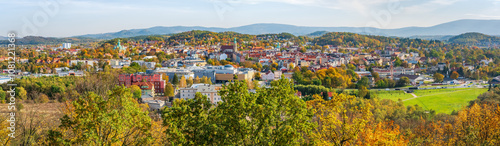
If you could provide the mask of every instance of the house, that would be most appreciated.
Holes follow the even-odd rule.
[[[394,80],[398,80],[403,77],[405,77],[409,78],[410,81],[412,85],[415,85],[421,81],[423,82],[425,78],[423,76],[417,75],[401,74],[396,76],[395,75]]]
[[[261,79],[263,80],[267,80],[265,81],[270,80],[274,80],[275,79],[275,75],[272,71],[268,71],[266,72],[261,74]]]
[[[141,97],[144,96],[149,97],[147,96],[151,96],[154,97],[155,93],[155,89],[153,83],[149,82],[135,82],[133,83],[132,84],[132,85],[136,85],[137,86],[141,89],[142,93]]]
[[[154,111],[158,111],[162,109],[165,105],[166,107],[166,102],[161,100],[146,100],[142,102],[147,103],[150,109],[150,110]]]

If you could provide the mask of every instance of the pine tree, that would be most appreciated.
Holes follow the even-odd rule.
[[[179,84],[179,80],[177,75],[175,73],[174,76],[172,80],[172,84],[177,85]]]

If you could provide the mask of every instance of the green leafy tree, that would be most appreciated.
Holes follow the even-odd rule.
[[[177,85],[179,84],[179,79],[177,75],[175,73],[174,76],[172,80],[172,84]]]
[[[397,81],[396,86],[401,87],[403,87],[407,85],[410,85],[411,83],[410,79],[407,77],[404,76],[402,77]]]
[[[51,145],[150,145],[153,139],[149,131],[151,127],[151,120],[145,107],[141,107],[136,101],[128,88],[118,86],[109,92],[108,97],[103,97],[90,92],[84,97],[74,101],[64,109],[65,115],[60,119],[61,123],[58,129],[49,131],[49,135],[47,139]]]
[[[142,90],[137,85],[133,85],[131,86],[130,87],[132,94],[133,92],[133,96],[136,100],[137,99],[141,98],[142,94]]]
[[[7,93],[6,95],[7,91],[6,93],[1,87],[0,90],[0,102],[6,102],[4,101],[6,98],[6,97]]]
[[[365,87],[370,87],[369,84],[370,86],[370,82],[368,78],[366,77],[362,77],[358,82],[357,84],[358,88],[364,87],[367,88]]]
[[[206,96],[202,95],[198,91],[195,95],[194,100],[175,100],[171,108],[165,108],[163,111],[163,125],[169,128],[165,131],[166,137],[166,141],[173,145],[206,145],[213,144],[212,137],[211,136],[213,131],[212,130],[216,126],[210,124],[208,118],[209,111],[212,105]]]

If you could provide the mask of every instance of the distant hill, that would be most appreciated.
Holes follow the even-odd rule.
[[[92,38],[78,37],[58,38],[51,37],[31,36],[27,36],[16,40],[16,44],[28,45],[47,44],[51,44],[70,43],[85,43],[99,41],[99,39]],[[10,43],[6,40],[0,40],[0,44],[7,44]]]
[[[311,33],[306,35],[306,36],[311,37],[318,37],[330,32],[327,31],[318,31]]]
[[[473,32],[471,33],[465,33],[457,36],[451,37],[448,41],[448,42],[453,43],[466,45],[473,46],[471,45],[480,46],[485,46],[496,45],[500,45],[500,37],[487,35],[480,33]]]
[[[8,38],[9,37],[0,36],[0,40],[7,40]]]
[[[407,37],[413,39],[419,38],[420,39],[431,40],[435,40],[446,41],[450,39],[450,38],[454,36],[455,35],[421,35],[417,36],[413,36]]]
[[[408,27],[396,29],[381,29],[366,27],[313,27],[266,23],[248,25],[237,27],[227,28],[192,26],[180,26],[166,27],[160,26],[143,29],[134,29],[108,33],[82,35],[76,37],[85,37],[101,39],[109,39],[123,37],[129,37],[145,35],[160,35],[171,34],[194,30],[202,30],[216,32],[232,31],[244,34],[251,34],[256,35],[261,34],[280,33],[285,32],[297,35],[306,35],[318,33],[335,32],[348,32],[362,34],[402,37],[425,36],[436,36],[457,35],[469,32],[477,32],[492,35],[500,35],[500,20],[471,20],[467,19],[465,20],[459,20],[428,27]],[[365,30],[371,30],[368,32]]]

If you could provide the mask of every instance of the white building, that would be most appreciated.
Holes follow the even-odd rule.
[[[96,65],[98,62],[99,61],[89,60],[70,60],[70,65],[78,65],[78,63],[82,63],[82,65],[86,65],[93,66],[95,62]]]
[[[223,53],[219,56],[219,60],[226,60],[227,59],[227,55]]]
[[[210,103],[216,104],[219,102],[223,101],[222,100],[220,95],[218,95],[218,91],[220,88],[221,87],[216,85],[202,84],[194,84],[191,87],[187,88],[183,88],[179,90],[180,98],[183,99],[187,100],[188,99],[194,99],[197,92],[201,93],[203,95],[207,96],[207,98],[212,102]]]
[[[273,72],[269,71],[268,72],[261,74],[261,79],[264,80],[274,80],[275,78],[275,74]]]
[[[63,49],[70,49],[71,47],[71,43],[63,43],[62,46]]]

